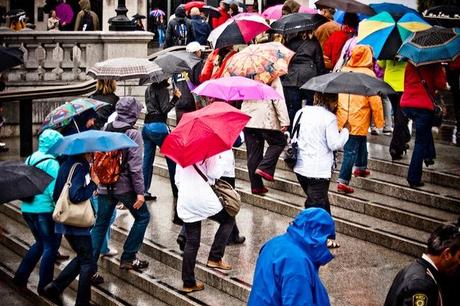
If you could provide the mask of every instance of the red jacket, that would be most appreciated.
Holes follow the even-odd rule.
[[[431,95],[434,95],[436,90],[443,90],[446,86],[446,74],[441,64],[433,64],[416,67],[410,63],[408,63],[405,70],[404,83],[404,90],[400,102],[400,107],[410,108],[414,108],[432,110],[434,109],[432,100],[423,86],[420,76],[416,69],[418,70],[427,84]]]
[[[347,26],[343,26],[341,30],[333,32],[329,37],[323,44],[323,55],[325,59],[325,64],[327,69],[333,69],[340,57],[342,49],[348,39],[352,38],[355,31],[353,28]]]
[[[214,29],[225,22],[226,21],[230,18],[230,16],[225,9],[224,9],[220,7],[218,9],[221,15],[217,18],[212,18],[211,22],[212,26],[213,30]]]

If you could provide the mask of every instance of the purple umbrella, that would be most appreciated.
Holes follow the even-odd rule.
[[[225,101],[242,100],[268,100],[273,99],[278,100],[282,98],[273,88],[261,82],[243,77],[239,76],[231,76],[229,77],[223,77],[218,79],[214,79],[206,81],[193,90],[192,92],[198,95],[221,99]]]
[[[69,24],[73,21],[74,13],[72,7],[68,4],[63,2],[59,4],[58,4],[55,9],[56,15],[59,19],[59,21],[61,25],[65,23],[65,24]]]

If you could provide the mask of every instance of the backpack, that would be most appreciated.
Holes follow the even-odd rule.
[[[81,19],[78,29],[80,31],[94,31],[94,27],[93,18],[90,12],[91,11],[84,11],[84,13]]]
[[[29,157],[26,164],[30,166],[35,167],[39,164],[47,160],[55,160],[55,159],[51,157],[47,157],[40,160],[32,165],[30,165],[30,157]],[[26,197],[19,199],[19,200],[23,201],[21,202],[32,203],[34,200],[35,196],[28,196],[30,197]]]
[[[175,38],[175,45],[186,45],[187,41],[188,32],[187,25],[185,21],[186,20],[182,20],[177,22],[174,28]]]
[[[104,152],[95,152],[93,159],[92,171],[97,175],[100,181],[100,184],[105,185],[112,186],[117,183],[124,168],[125,163],[123,163],[123,150],[114,150],[116,151]],[[119,128],[114,128],[111,122],[107,126],[105,130],[107,131],[124,133],[129,130],[134,128],[130,126]]]

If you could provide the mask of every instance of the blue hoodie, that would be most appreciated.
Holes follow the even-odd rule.
[[[329,262],[333,257],[326,245],[328,237],[333,236],[335,232],[334,222],[331,217],[323,208],[310,208],[301,212],[294,220],[285,233],[270,240],[261,248],[254,275],[253,284],[248,303],[249,306],[278,305],[294,305],[299,306],[330,305],[328,294],[319,277],[318,271],[320,266]]]
[[[59,165],[54,156],[46,153],[50,147],[63,137],[59,132],[47,128],[39,137],[38,150],[26,159],[26,164],[33,165],[46,158],[51,158],[38,164],[36,167],[42,170],[53,177],[53,181],[47,186],[43,193],[35,196],[32,203],[22,202],[21,211],[25,213],[52,213],[54,209],[55,203],[53,200],[53,193],[56,179],[59,169]]]

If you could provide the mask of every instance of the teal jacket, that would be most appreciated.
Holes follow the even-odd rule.
[[[53,155],[47,154],[48,149],[63,137],[59,132],[47,129],[39,137],[39,149],[26,159],[26,164],[33,165],[39,161],[47,158],[51,158],[40,163],[36,166],[54,178],[52,182],[47,186],[43,193],[35,196],[32,203],[22,202],[21,207],[21,211],[24,213],[52,213],[54,209],[55,203],[53,200],[53,193],[55,184],[55,180],[58,174],[59,168],[59,164]]]

